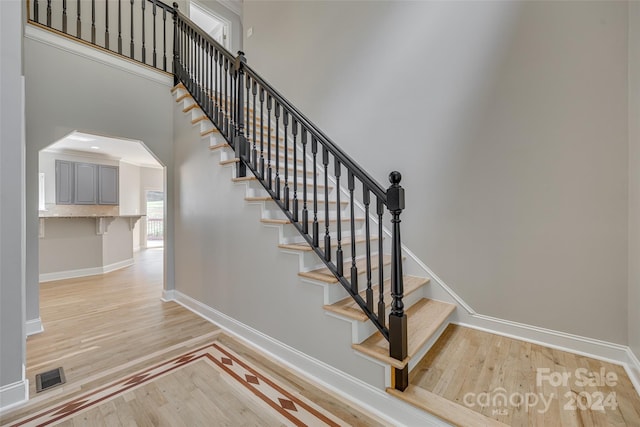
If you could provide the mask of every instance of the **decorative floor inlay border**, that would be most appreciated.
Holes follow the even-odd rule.
[[[204,360],[215,367],[223,375],[246,390],[250,396],[264,403],[265,411],[270,409],[287,425],[303,426],[314,425],[340,426],[346,424],[342,420],[265,374],[230,349],[219,342],[213,343],[116,381],[80,396],[45,409],[14,422],[10,427],[48,426],[68,419],[84,411],[115,398],[127,392],[195,362]]]

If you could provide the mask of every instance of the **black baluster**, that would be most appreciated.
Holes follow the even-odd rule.
[[[267,178],[268,188],[272,190],[272,180],[273,172],[272,174],[271,155],[271,117],[272,99],[271,95],[267,95],[267,100],[268,121],[267,128]]]
[[[343,275],[343,258],[342,239],[341,220],[340,187],[341,165],[340,161],[334,157],[334,161],[336,182],[336,200],[337,206],[336,210],[337,228],[337,240],[336,263],[336,267],[338,275],[341,276]],[[329,203],[328,200],[325,200],[325,203],[328,207]],[[353,234],[351,238],[353,241]]]
[[[81,38],[81,4],[80,0],[78,0],[77,3],[77,20],[76,24],[77,28],[77,38]]]
[[[180,41],[182,40],[181,21],[179,18],[178,9],[178,5],[175,1],[173,4],[174,11],[173,16],[174,27],[173,34],[173,61],[174,81],[174,85],[179,82],[178,72],[182,75],[182,64],[180,63],[182,56],[183,51],[180,51],[181,47]]]
[[[324,255],[326,261],[331,261],[331,250],[330,225],[328,195],[328,175],[329,153],[327,148],[323,145],[323,149],[322,153],[324,170],[324,186],[325,192],[324,196],[325,212],[325,231],[324,242],[325,246]]]
[[[155,68],[157,65],[157,61],[156,40],[156,17],[157,13],[156,8],[156,3],[153,3],[152,11],[153,29],[153,42],[152,63]]]
[[[314,211],[312,228],[313,234],[313,243],[314,247],[319,247],[319,226],[317,214],[318,209],[317,190],[317,141],[316,137],[312,135],[311,146],[312,150],[313,162],[313,207]]]
[[[141,0],[141,4],[142,24],[142,57],[141,62],[146,63],[146,43],[145,45],[146,40],[145,19],[145,12],[146,4],[147,0]]]
[[[118,53],[122,55],[122,41],[121,32],[122,28],[121,21],[122,21],[121,14],[121,0],[118,0]]]
[[[223,86],[222,84],[223,80],[223,73],[222,69],[223,65],[223,58],[219,51],[216,48],[216,52],[214,60],[218,57],[217,71],[217,79],[216,84],[217,94],[218,124],[219,128],[224,132],[224,119],[222,106]]]
[[[384,298],[384,273],[383,250],[383,223],[384,205],[382,200],[377,196],[378,233],[378,282],[379,286],[378,311],[378,321],[383,328],[386,323],[385,305]]]
[[[94,44],[95,44],[96,33],[95,20],[95,0],[92,0],[92,15],[91,34],[91,43]]]
[[[219,68],[218,57],[219,57],[217,49],[214,47],[213,57],[214,63],[214,74],[215,72],[214,81],[214,124],[219,127],[221,123],[219,116],[219,104],[218,81],[218,74],[219,76],[218,69]]]
[[[235,136],[237,133],[237,127],[236,114],[237,112],[235,106],[236,96],[235,98],[236,90],[235,86],[237,75],[233,69],[230,70],[231,75],[230,84],[230,90],[231,96],[229,97],[230,109],[230,118],[231,122],[230,123],[232,135]]]
[[[259,97],[260,101],[260,160],[259,171],[260,177],[264,182],[265,178],[265,173],[264,150],[264,125],[263,127],[264,119],[264,105],[265,93],[264,88],[260,87]]]
[[[306,157],[307,135],[307,131],[305,127],[302,127],[301,140],[303,152],[302,154],[303,164],[303,169],[302,173],[303,179],[303,198],[302,221],[303,233],[308,235],[308,219],[307,196],[307,175],[306,164],[307,160]]]
[[[51,5],[51,0],[47,0],[46,20],[46,25],[49,27],[51,27],[52,12]]]
[[[289,210],[289,198],[288,175],[288,127],[289,115],[288,111],[284,108],[283,126],[284,124],[284,188],[283,193],[285,210]]]
[[[297,143],[298,123],[294,116],[293,119],[292,127],[293,141],[293,193],[293,207],[292,211],[293,215],[293,221],[298,222],[298,213],[299,205],[298,207],[297,188],[297,177],[298,173],[297,164]],[[288,199],[288,191],[287,193],[287,201]]]
[[[195,35],[194,54],[195,52],[195,71],[196,81],[197,87],[196,98],[199,102],[199,106],[203,104],[203,80],[201,53],[201,44],[202,38],[199,33],[194,33]]]
[[[245,80],[246,96],[244,99],[245,103],[243,107],[245,113],[244,118],[245,127],[245,132],[247,143],[247,163],[251,164],[255,170],[255,160],[257,153],[255,150],[255,133],[253,140],[251,137],[251,124],[247,120],[251,121],[251,110],[250,106],[251,102],[251,88],[253,79],[245,73]],[[251,145],[250,140],[252,140],[253,144],[253,149]]]
[[[356,262],[356,251],[355,228],[355,210],[354,197],[355,181],[353,172],[349,171],[348,178],[348,186],[350,198],[350,210],[351,254],[352,261],[351,270],[351,288],[353,293],[356,294],[359,292],[358,287],[358,272]]]
[[[130,58],[134,59],[134,0],[130,0],[131,14],[130,25],[131,29],[130,38]]]
[[[109,49],[109,0],[105,1],[105,44],[104,48]]]
[[[275,173],[275,194],[276,199],[280,199],[280,187],[279,164],[279,124],[280,110],[280,106],[276,101],[275,106],[275,121],[276,119],[275,128],[275,150],[276,148],[275,157],[276,166]]]
[[[389,179],[392,185],[387,189],[387,204],[392,217],[393,230],[392,235],[391,278],[391,295],[392,299],[391,310],[389,317],[389,341],[390,357],[402,361],[407,357],[408,350],[407,331],[407,317],[404,311],[403,294],[402,256],[400,229],[400,215],[405,206],[404,197],[404,189],[400,186],[401,176],[399,172],[395,171],[390,174]],[[408,365],[401,369],[394,368],[395,372],[393,388],[403,391],[408,385]]]
[[[247,142],[245,134],[245,123],[244,116],[245,104],[244,100],[245,92],[245,85],[244,81],[245,75],[244,68],[244,64],[246,64],[246,59],[243,52],[239,50],[235,65],[236,81],[237,99],[235,104],[236,112],[237,140],[236,149],[239,154],[240,162],[236,163],[237,169],[236,176],[241,177],[246,176],[246,164],[248,161],[248,155]]]
[[[166,45],[166,17],[167,11],[163,7],[163,70],[167,72],[167,63],[166,50],[167,52]]]
[[[252,116],[253,124],[253,144],[252,163],[255,170],[258,170],[257,150],[256,129],[256,113],[257,109],[256,106],[257,84],[255,80],[253,80],[252,88],[253,102],[253,112]]]
[[[224,77],[224,97],[223,101],[225,114],[224,117],[224,122],[223,126],[225,134],[229,140],[231,137],[229,130],[228,99],[228,75],[229,65],[228,58],[224,55],[224,70],[225,68]]]
[[[63,4],[62,23],[62,29],[63,33],[67,34],[67,0],[63,0]]]
[[[370,193],[366,184],[363,184],[363,201],[365,208],[365,233],[366,255],[366,305],[369,311],[373,312],[374,308],[373,300],[372,279],[371,252],[370,217],[369,219],[370,209]]]
[[[213,55],[214,49],[213,45],[207,43],[208,54],[208,66],[209,88],[209,92],[208,101],[209,111],[208,109],[209,116],[214,118],[213,122],[215,125],[215,120],[214,107],[215,101],[213,89],[214,85],[214,68]]]

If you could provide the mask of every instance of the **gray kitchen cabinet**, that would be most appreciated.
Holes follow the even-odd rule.
[[[105,205],[117,205],[119,202],[119,168],[115,166],[98,165],[98,204]]]
[[[55,178],[56,190],[55,194],[56,198],[56,204],[73,204],[74,200],[74,162],[59,160],[55,160]]]
[[[75,173],[74,204],[97,204],[98,172],[98,165],[87,163],[75,163]]]

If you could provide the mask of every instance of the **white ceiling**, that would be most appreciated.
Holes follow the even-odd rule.
[[[121,160],[138,166],[158,168],[162,166],[146,148],[141,141],[113,138],[90,134],[83,133],[75,131],[64,138],[47,147],[44,151],[57,152],[82,152],[92,156],[101,157],[106,157],[117,160]]]

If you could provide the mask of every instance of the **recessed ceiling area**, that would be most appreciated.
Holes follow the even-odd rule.
[[[83,153],[94,156],[109,158],[115,160],[120,160],[143,167],[161,168],[162,166],[156,159],[147,149],[141,141],[115,138],[108,137],[90,134],[75,131],[62,139],[54,143],[43,150],[48,152]]]

